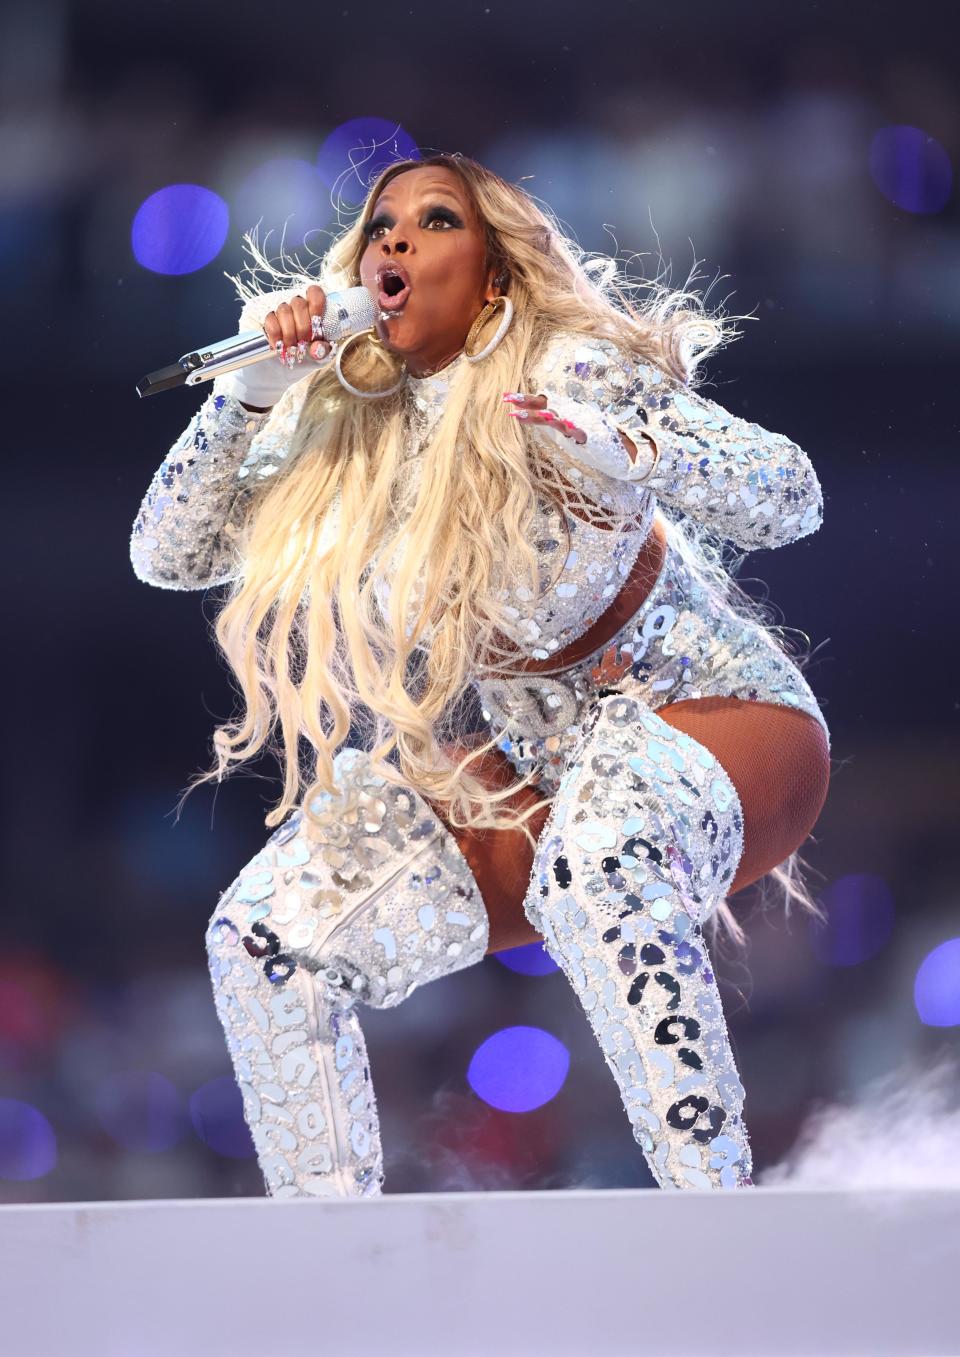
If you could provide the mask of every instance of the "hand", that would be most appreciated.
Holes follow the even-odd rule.
[[[522,393],[507,393],[503,395],[504,402],[519,407],[508,411],[509,415],[530,423],[542,424],[554,429],[558,433],[581,445],[587,442],[587,435],[584,430],[569,420],[561,419],[547,408],[548,403],[547,396],[539,395],[527,397]]]
[[[302,363],[307,352],[318,362],[329,356],[332,346],[328,341],[316,337],[313,326],[313,317],[322,318],[326,303],[326,293],[317,285],[307,286],[305,296],[298,294],[280,303],[265,316],[262,327],[281,364],[291,368],[296,363]]]
[[[333,347],[326,340],[312,339],[313,318],[324,315],[326,295],[319,286],[309,285],[304,297],[290,288],[267,294],[258,294],[245,303],[239,319],[239,334],[262,327],[280,362],[279,369],[264,359],[213,379],[214,394],[230,396],[250,410],[269,410],[291,386],[315,370],[312,365],[300,366],[307,351],[318,364],[330,356]]]
[[[580,446],[586,444],[589,436],[587,432],[568,419],[562,419],[547,408],[547,397],[543,395],[524,397],[522,393],[504,393],[503,400],[524,408],[508,411],[513,416],[527,421],[540,423],[571,439]],[[618,430],[620,442],[628,454],[631,464],[636,463],[638,458],[637,444],[622,430]],[[652,467],[656,465],[659,454],[657,446],[651,437],[644,433],[644,450],[650,449],[646,456],[652,456]],[[600,469],[606,472],[607,468],[601,465]]]

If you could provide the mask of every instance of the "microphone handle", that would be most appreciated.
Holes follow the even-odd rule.
[[[274,349],[261,328],[247,331],[182,355],[177,363],[149,373],[137,383],[137,394],[142,397],[183,385],[193,386],[274,355]],[[366,287],[358,286],[327,294],[322,324],[325,338],[333,345],[348,335],[373,326],[375,317],[374,304]]]

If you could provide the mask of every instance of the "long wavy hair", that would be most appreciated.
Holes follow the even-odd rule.
[[[471,769],[502,740],[502,732],[455,761],[443,747],[455,738],[471,678],[495,668],[501,676],[524,657],[504,639],[506,588],[525,583],[535,597],[543,586],[531,528],[544,501],[614,530],[624,528],[564,475],[568,455],[547,437],[502,416],[502,391],[523,389],[549,338],[558,328],[606,338],[690,385],[703,358],[739,335],[736,320],[691,289],[632,279],[616,257],[580,250],[545,204],[466,156],[441,154],[393,163],[376,178],[355,220],[337,235],[315,272],[274,267],[248,234],[246,242],[274,288],[319,283],[328,291],[359,285],[365,223],[388,182],[408,170],[437,164],[458,174],[486,230],[487,264],[499,270],[514,307],[512,326],[490,357],[462,368],[430,437],[417,450],[408,385],[384,399],[359,399],[346,391],[329,364],[313,375],[282,467],[258,488],[247,513],[237,571],[215,623],[215,636],[239,686],[245,709],[214,732],[215,766],[191,784],[217,779],[265,749],[276,755],[283,771],[283,794],[264,822],[272,828],[299,806],[310,819],[317,793],[344,794],[334,783],[333,758],[352,728],[361,731],[379,775],[417,790],[455,827],[524,828],[541,801],[521,811],[503,804],[536,774],[500,791],[490,791]],[[669,540],[715,596],[760,625],[789,653],[766,609],[732,579],[743,555],[724,560],[725,543],[684,515],[663,514]],[[399,376],[400,359],[384,347],[357,341],[344,356],[344,374],[364,391],[390,388]],[[823,917],[803,881],[797,852],[772,872],[786,902]],[[739,946],[747,937],[724,901],[707,921],[713,936],[721,925]],[[265,295],[254,275],[253,284],[232,278],[244,302]],[[419,475],[411,475],[411,456],[420,459]]]

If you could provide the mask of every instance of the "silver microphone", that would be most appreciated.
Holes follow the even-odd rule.
[[[177,363],[148,374],[137,383],[137,394],[142,397],[186,384],[192,386],[275,355],[270,341],[262,330],[250,330],[184,354]],[[332,344],[350,334],[371,328],[374,324],[376,312],[373,300],[365,286],[357,286],[327,294],[322,322],[323,337]]]

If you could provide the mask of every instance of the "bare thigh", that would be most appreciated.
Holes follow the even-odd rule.
[[[747,887],[788,858],[807,839],[826,801],[829,779],[829,747],[821,724],[811,714],[779,704],[752,701],[731,697],[702,697],[664,705],[656,709],[658,717],[703,744],[721,764],[737,790],[744,813],[744,851],[729,894]],[[488,954],[540,940],[541,936],[525,916],[523,905],[532,868],[534,850],[520,830],[462,830],[450,827],[473,873],[491,921]],[[477,773],[489,786],[504,788],[516,780],[515,770],[505,755],[495,752]],[[523,809],[539,800],[534,790],[527,788],[506,803]],[[536,839],[550,811],[548,802],[527,822]],[[448,746],[450,752],[463,758],[467,746]]]

